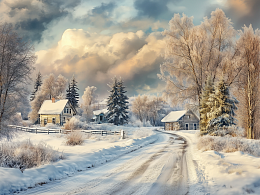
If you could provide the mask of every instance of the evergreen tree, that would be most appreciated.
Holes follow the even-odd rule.
[[[67,90],[66,99],[68,99],[71,104],[74,108],[77,108],[78,106],[79,97],[78,90],[79,90],[77,86],[77,81],[75,79],[74,74],[73,76]]]
[[[40,90],[39,89],[42,84],[42,77],[40,72],[38,72],[34,86],[34,89],[31,95],[30,100],[31,101],[33,101],[35,98],[36,92]]]
[[[126,91],[124,89],[123,83],[120,79],[120,82],[116,77],[113,79],[113,83],[110,85],[109,86],[111,89],[111,93],[108,99],[107,105],[108,107],[108,113],[107,118],[108,122],[113,123],[116,125],[127,123],[129,117],[128,117],[126,109],[128,109],[128,107],[127,103],[128,103],[127,99],[128,99],[126,95],[125,96]]]
[[[126,91],[125,90],[125,85],[124,87],[123,82],[121,78],[120,81],[118,83],[118,88],[119,100],[119,104],[118,102],[119,106],[119,121],[122,126],[125,123],[127,123],[129,118],[127,110],[128,108],[128,101],[126,100],[130,99],[125,95]]]
[[[214,92],[214,88],[212,78],[209,76],[207,79],[204,90],[203,91],[201,96],[200,105],[200,118],[201,116],[200,123],[200,130],[201,134],[207,134],[207,128],[206,130],[209,120],[208,114],[211,110],[211,108],[209,104],[208,103],[210,99],[210,97]]]
[[[212,94],[209,100],[208,104],[211,108],[211,110],[208,116],[210,120],[208,124],[207,129],[209,129],[209,131],[211,131],[216,127],[221,127],[235,125],[235,120],[234,115],[235,117],[235,112],[233,112],[237,109],[236,104],[239,102],[235,99],[230,97],[229,89],[227,85],[225,84],[223,78],[215,87],[215,93]]]

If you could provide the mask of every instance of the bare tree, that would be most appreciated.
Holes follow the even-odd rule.
[[[229,86],[235,82],[242,68],[237,62],[237,50],[234,46],[236,31],[233,29],[231,21],[226,17],[224,12],[220,9],[217,9],[211,13],[211,18],[205,17],[203,22],[197,26],[193,26],[193,20],[185,15],[181,17],[176,13],[170,22],[170,29],[164,32],[167,38],[167,46],[165,55],[166,59],[165,63],[161,65],[161,74],[157,75],[166,82],[166,95],[172,99],[172,103],[176,105],[176,104],[185,100],[199,106],[200,104],[200,99],[207,77],[211,76],[213,82],[217,81],[220,75],[224,79],[225,83]]]
[[[149,113],[149,117],[150,123],[154,126],[159,125],[157,124],[161,122],[158,120],[162,119],[160,118],[160,114],[162,114],[163,110],[163,106],[165,103],[165,102],[162,97],[151,97],[149,103],[148,101]]]
[[[133,102],[132,107],[132,111],[137,117],[141,122],[145,122],[147,120],[148,114],[148,107],[147,103],[148,101],[148,97],[149,96],[145,95],[140,96],[140,95],[136,97]]]
[[[33,52],[33,47],[29,43],[25,41],[20,37],[18,35],[10,24],[2,24],[0,27],[0,131],[1,133],[3,121],[9,118],[12,113],[16,110],[15,102],[12,101],[14,97],[17,97],[23,91],[23,87],[28,83],[32,69],[33,69],[32,65],[35,63],[36,57]]]
[[[259,115],[260,111],[259,106],[260,106],[259,101],[260,89],[259,85],[260,81],[260,31],[258,30],[254,31],[251,25],[248,27],[243,27],[243,31],[240,31],[240,37],[237,42],[237,47],[239,50],[239,55],[238,53],[239,58],[238,62],[244,67],[240,75],[236,90],[238,99],[241,102],[239,107],[240,111],[239,113],[242,125],[245,128],[247,137],[249,139],[254,139],[258,137],[257,130],[260,127],[256,125],[259,124]]]

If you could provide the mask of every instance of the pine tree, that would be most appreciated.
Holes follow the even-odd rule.
[[[108,113],[107,118],[108,122],[113,123],[116,125],[127,123],[129,117],[128,117],[126,109],[128,109],[128,107],[127,103],[128,103],[127,99],[128,99],[126,95],[125,96],[126,91],[124,89],[123,83],[120,79],[120,82],[116,77],[113,79],[113,83],[110,85],[109,86],[111,89],[111,93],[108,99],[107,105],[108,107]]]
[[[200,130],[201,134],[207,134],[207,128],[206,130],[209,120],[208,113],[210,112],[211,108],[208,103],[210,99],[210,97],[214,92],[214,88],[212,78],[209,76],[207,79],[205,86],[205,88],[202,93],[200,103],[200,117],[201,115],[200,124]]]
[[[128,122],[129,118],[127,110],[128,108],[128,101],[126,100],[130,99],[124,94],[128,91],[125,91],[125,85],[124,87],[123,82],[121,78],[119,82],[118,81],[118,86],[119,102],[119,115],[120,113],[119,118],[120,124],[123,125],[123,124]]]
[[[74,74],[71,80],[71,83],[69,85],[67,90],[66,99],[68,99],[71,104],[74,108],[77,108],[78,106],[79,97],[78,90],[79,90],[77,86],[77,81],[75,79]]]
[[[40,72],[38,72],[34,86],[34,90],[31,95],[30,100],[31,101],[33,101],[35,98],[36,92],[40,90],[39,89],[42,84],[42,77]]]
[[[236,105],[239,102],[235,99],[230,97],[229,89],[227,85],[225,84],[223,78],[215,87],[215,93],[211,95],[211,101],[207,104],[211,107],[211,111],[209,115],[208,115],[210,120],[208,124],[207,128],[209,131],[213,131],[215,127],[216,128],[227,126],[235,125],[235,120],[234,115],[235,117],[235,112],[233,112],[237,109]]]

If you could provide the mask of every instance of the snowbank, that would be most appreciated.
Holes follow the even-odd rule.
[[[240,151],[229,153],[213,151],[214,150],[206,151],[198,150],[197,146],[198,142],[198,131],[194,130],[188,131],[175,131],[174,133],[183,137],[186,139],[189,145],[187,153],[187,162],[189,167],[196,167],[196,173],[190,171],[190,190],[191,194],[203,194],[226,195],[249,194],[260,194],[260,158],[251,155]],[[254,147],[254,143],[250,144]],[[252,142],[252,140],[247,141]]]
[[[90,139],[85,141],[83,145],[79,146],[65,146],[65,135],[57,134],[48,135],[46,134],[35,134],[23,132],[13,141],[29,139],[34,143],[42,141],[55,148],[64,153],[65,159],[54,163],[40,166],[36,168],[26,169],[23,173],[18,169],[0,167],[0,194],[6,194],[21,190],[24,190],[30,187],[34,187],[36,185],[46,183],[54,180],[63,178],[71,175],[78,171],[85,170],[89,168],[94,167],[115,159],[127,153],[131,152],[151,143],[155,142],[158,138],[155,133],[149,133],[152,129],[143,128],[142,131],[147,131],[147,133],[141,133],[136,129],[128,127],[129,138],[124,140],[115,140],[111,143],[111,138],[103,139],[100,141]],[[134,139],[133,137],[139,137]]]

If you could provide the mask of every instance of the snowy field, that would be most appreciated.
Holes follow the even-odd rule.
[[[192,190],[197,191],[199,190],[195,188],[204,188],[202,190],[210,194],[223,195],[251,194],[260,194],[260,158],[249,154],[238,151],[229,153],[219,152],[211,150],[207,151],[197,150],[198,136],[198,131],[191,130],[189,131],[177,131],[173,132],[183,137],[187,140],[189,145],[188,152],[192,159],[196,168],[197,174],[195,175],[190,174],[190,192],[192,195]]]
[[[88,169],[100,165],[118,158],[123,155],[136,150],[144,146],[154,142],[159,138],[152,130],[156,128],[142,127],[121,127],[98,125],[97,129],[117,130],[124,129],[126,132],[126,139],[121,139],[121,137],[116,135],[103,136],[97,135],[87,136],[82,145],[78,146],[67,146],[65,143],[66,139],[66,135],[62,134],[36,134],[25,132],[18,132],[16,137],[11,142],[21,142],[29,139],[33,144],[37,144],[43,142],[52,147],[53,149],[63,153],[65,159],[50,164],[46,164],[35,168],[25,169],[23,173],[18,169],[0,167],[0,194],[5,194],[33,187],[37,185],[47,183],[51,181],[67,177],[72,175],[76,172]],[[6,140],[1,140],[0,144],[6,143]]]

